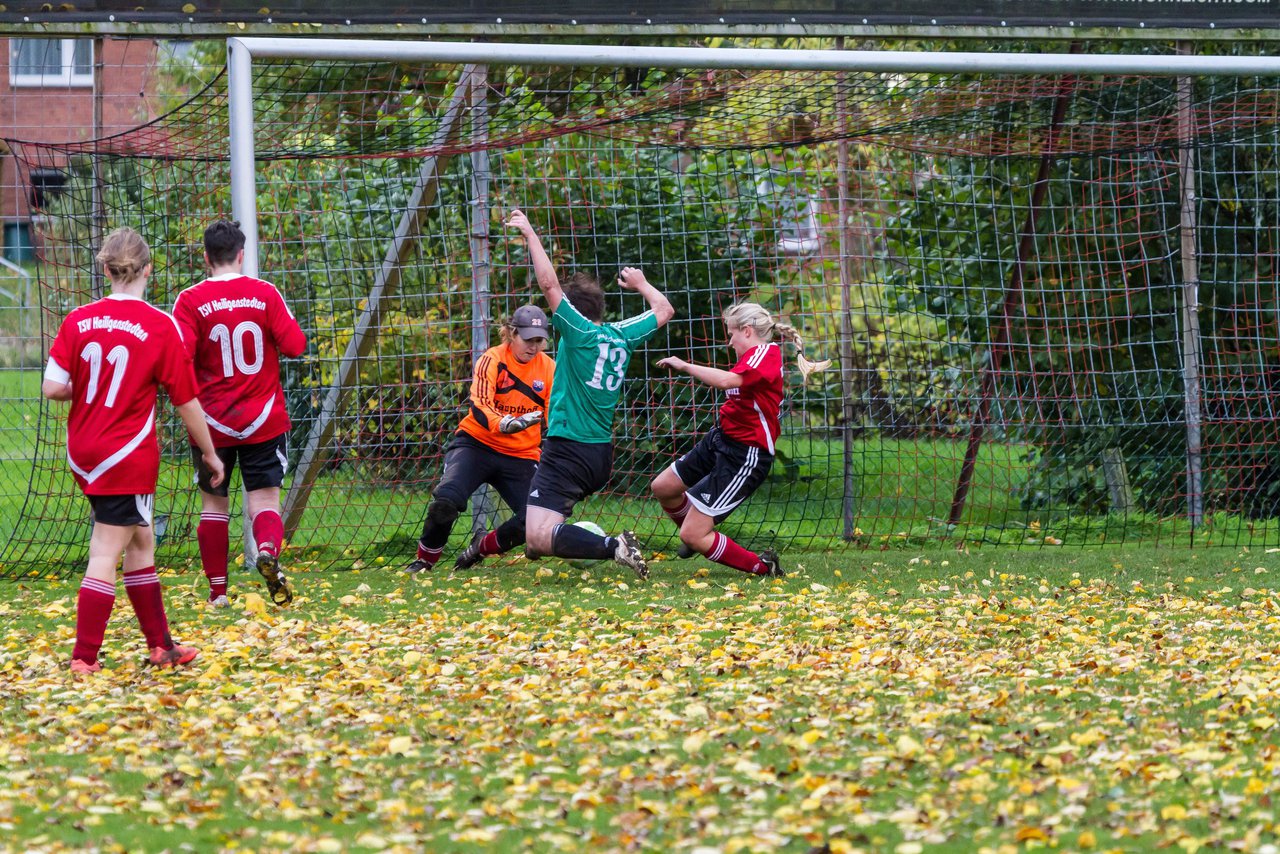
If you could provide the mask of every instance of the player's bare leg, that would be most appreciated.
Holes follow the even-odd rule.
[[[526,556],[532,559],[554,555],[553,538],[555,527],[564,523],[566,516],[541,507],[529,505],[526,514]]]
[[[673,464],[658,475],[650,485],[651,492],[662,508],[675,525],[677,530],[681,529],[691,507],[687,497],[687,485],[680,479]],[[682,559],[691,558],[697,551],[682,541],[677,554]]]

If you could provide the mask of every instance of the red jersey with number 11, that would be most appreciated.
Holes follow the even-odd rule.
[[[75,478],[86,495],[154,494],[159,471],[160,451],[154,427],[158,384],[165,386],[173,403],[179,407],[197,397],[190,361],[173,318],[138,297],[114,294],[72,311],[62,323],[52,344],[44,379],[71,385],[72,393],[67,442],[68,459]]]
[[[280,381],[279,355],[296,358],[305,350],[306,337],[274,285],[249,276],[228,274],[210,278],[181,292],[174,304],[174,314],[194,363],[199,395],[215,446],[222,447],[263,442],[287,432],[291,426]]]

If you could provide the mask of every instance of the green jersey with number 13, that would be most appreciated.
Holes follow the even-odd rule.
[[[621,396],[623,382],[633,350],[653,336],[658,329],[657,318],[652,310],[617,323],[596,324],[586,318],[565,297],[552,316],[552,324],[559,333],[553,386],[549,407],[547,436],[587,443],[611,442],[614,413]]]

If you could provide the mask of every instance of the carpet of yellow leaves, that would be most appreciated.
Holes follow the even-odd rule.
[[[146,670],[127,602],[121,595],[98,677],[75,681],[66,674],[76,581],[0,589],[0,845],[18,848],[381,850],[615,850],[892,852],[1170,849],[1277,850],[1276,795],[1280,782],[1280,601],[1268,590],[1173,594],[1079,579],[1056,586],[1017,575],[918,584],[909,594],[823,572],[762,583],[685,566],[643,586],[620,575],[514,572],[410,578],[383,571],[298,575],[299,600],[277,610],[244,588],[231,611],[206,611],[184,579],[167,580],[175,634],[204,652],[194,666],[178,673]]]

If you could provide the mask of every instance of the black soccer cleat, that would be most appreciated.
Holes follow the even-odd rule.
[[[647,579],[649,575],[648,568],[640,549],[638,541],[634,532],[624,530],[616,538],[617,544],[615,550],[614,560],[618,564],[632,569],[639,579]]]
[[[256,563],[258,571],[265,581],[270,599],[277,606],[287,604],[293,600],[293,593],[275,555],[263,552],[258,555]]]
[[[759,556],[761,561],[767,569],[765,577],[773,577],[786,578],[786,573],[782,567],[779,555],[776,550],[772,548],[768,548],[761,552]]]
[[[470,543],[458,556],[455,563],[455,569],[467,569],[476,565],[482,562],[485,556],[480,553],[481,543],[487,534],[487,532],[477,532],[473,537]]]
[[[680,559],[690,559],[698,553],[685,543],[681,542],[677,552],[677,557]]]
[[[420,558],[416,558],[405,566],[404,571],[409,574],[417,574],[425,571],[429,571],[433,568],[431,564]]]

